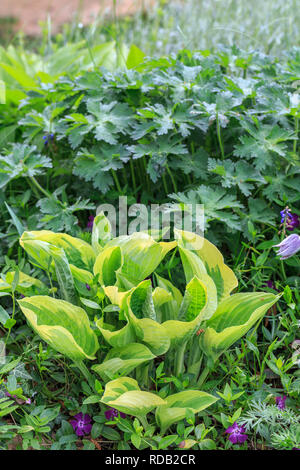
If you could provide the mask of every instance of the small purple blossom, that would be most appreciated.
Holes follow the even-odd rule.
[[[265,287],[269,287],[267,288],[274,289],[275,291],[275,286],[273,282],[274,281],[268,280],[267,282],[262,285]]]
[[[278,396],[278,397],[275,398],[276,404],[278,408],[278,409],[282,410],[285,409],[285,402],[287,398],[288,397],[284,395],[283,397]]]
[[[289,258],[299,251],[300,249],[300,236],[296,234],[291,234],[293,235],[290,235],[279,244],[273,246],[275,247],[279,247],[279,249],[277,252],[278,257],[279,255],[281,260]]]
[[[295,228],[299,227],[300,223],[300,222],[299,218],[297,214],[292,213],[286,226],[287,230],[291,231]]]
[[[266,288],[272,289],[278,292],[279,292],[278,288],[277,290],[274,283],[272,280],[268,280],[268,281],[261,285],[264,287],[268,287]]]
[[[245,425],[239,426],[235,421],[232,426],[228,427],[225,432],[230,434],[229,436],[229,440],[234,444],[240,443],[244,443],[247,439],[248,437],[245,433]]]
[[[290,209],[287,206],[284,210],[280,211],[281,219],[281,224],[285,223],[286,229],[290,231],[294,230],[294,228],[296,228],[300,225],[300,221],[298,215],[294,213],[291,213]]]
[[[49,142],[49,139],[52,140],[54,139],[54,134],[52,133],[50,134],[48,134],[43,136],[44,143],[45,147]]]
[[[73,420],[69,421],[78,437],[90,434],[92,427],[91,421],[92,421],[91,417],[87,414],[83,415],[82,411],[79,414],[75,415]]]
[[[88,220],[87,227],[86,227],[88,231],[91,231],[93,227],[94,221],[94,216],[90,215]]]
[[[114,420],[114,418],[119,416],[119,415],[123,418],[127,417],[125,416],[127,415],[121,412],[120,412],[114,408],[110,408],[106,411],[105,412],[105,416],[107,420]]]
[[[89,292],[91,289],[91,288],[89,284],[86,284],[86,288]]]

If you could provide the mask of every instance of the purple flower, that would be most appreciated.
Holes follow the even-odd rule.
[[[296,234],[291,234],[293,235],[290,235],[279,244],[274,246],[276,247],[280,247],[277,253],[280,257],[281,260],[286,259],[291,257],[292,256],[300,250],[300,236]]]
[[[291,213],[289,208],[287,206],[286,208],[281,211],[280,210],[281,219],[281,223],[284,223],[286,219],[290,216]]]
[[[89,292],[91,289],[91,288],[89,284],[86,284],[86,288]]]
[[[90,231],[92,230],[94,221],[94,216],[91,215],[91,217],[90,215],[88,221],[87,226],[87,230]]]
[[[300,223],[300,222],[299,218],[297,214],[292,213],[289,218],[286,225],[287,230],[291,231],[295,228],[299,227]]]
[[[240,443],[244,443],[247,439],[249,437],[245,434],[245,429],[244,425],[240,426],[235,422],[234,422],[232,426],[228,427],[225,432],[230,434],[229,436],[229,440],[234,444]]]
[[[278,288],[277,290],[274,283],[272,280],[268,280],[268,281],[261,285],[264,287],[268,287],[266,288],[272,289],[278,292],[279,292]]]
[[[290,209],[287,206],[284,210],[280,211],[281,219],[281,224],[285,223],[286,225],[287,230],[291,231],[293,230],[300,225],[300,223],[298,215],[294,213],[291,213]]]
[[[287,398],[288,397],[284,395],[283,397],[278,396],[278,397],[275,398],[276,404],[278,408],[278,409],[282,410],[285,409],[285,402]]]
[[[91,421],[91,417],[87,414],[83,415],[82,411],[79,414],[75,415],[73,420],[69,421],[72,426],[77,436],[83,436],[89,434],[90,434],[92,427]]]
[[[54,135],[53,133],[46,135],[43,136],[43,138],[45,147],[48,143],[50,138],[50,140],[53,140],[54,139]]]
[[[267,282],[262,285],[265,287],[269,287],[267,288],[274,289],[275,291],[275,286],[273,282],[274,281],[268,280]]]
[[[121,412],[120,412],[114,408],[110,408],[106,411],[105,412],[105,416],[107,420],[114,420],[114,418],[119,416],[119,415],[123,418],[127,417],[125,416],[127,415]]]

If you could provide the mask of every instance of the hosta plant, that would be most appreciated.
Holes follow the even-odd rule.
[[[138,417],[142,422],[149,412],[155,411],[156,422],[163,433],[173,424],[185,418],[188,413],[197,413],[213,404],[218,398],[201,390],[202,385],[222,354],[254,326],[278,299],[278,295],[263,292],[233,293],[238,283],[233,271],[224,264],[223,256],[215,246],[203,238],[190,232],[175,230],[175,241],[162,241],[158,234],[153,235],[143,232],[112,238],[109,220],[101,213],[94,220],[91,244],[66,234],[43,231],[23,232],[20,242],[34,266],[45,270],[51,282],[49,295],[32,295],[32,290],[24,292],[24,283],[14,289],[28,296],[18,301],[20,307],[30,325],[41,338],[60,353],[69,357],[81,370],[89,381],[93,372],[104,382],[105,390],[100,401],[122,412]],[[156,371],[163,360],[165,373],[172,377],[180,377],[186,373],[189,378],[189,388],[173,394],[155,386]],[[179,257],[183,276],[170,272],[168,277],[161,277],[161,267],[167,257]],[[11,290],[8,280],[3,282],[1,289]],[[173,279],[178,279],[177,287]]]

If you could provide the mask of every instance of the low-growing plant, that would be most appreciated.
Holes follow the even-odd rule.
[[[38,335],[53,348],[73,361],[96,393],[91,402],[104,404],[138,418],[147,432],[149,425],[145,416],[155,409],[155,421],[162,435],[175,423],[214,404],[219,397],[200,390],[208,376],[216,367],[219,357],[254,326],[281,296],[265,292],[232,293],[239,285],[232,270],[224,263],[223,256],[215,246],[203,238],[190,232],[175,229],[175,241],[161,241],[160,234],[153,236],[145,232],[136,232],[131,235],[112,238],[109,220],[101,213],[95,219],[90,243],[66,234],[47,231],[24,232],[20,241],[32,264],[44,270],[51,281],[47,296],[41,282],[19,273],[17,281],[14,273],[7,273],[0,285],[1,290],[14,296],[17,291],[27,296],[16,301],[28,322]],[[156,272],[162,261],[175,249],[182,263],[167,280]],[[95,384],[94,371],[104,384],[104,394]],[[185,276],[185,284],[177,283],[181,290],[174,285],[174,279]],[[37,290],[33,296],[32,286]]]

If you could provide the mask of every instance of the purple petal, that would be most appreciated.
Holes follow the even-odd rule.
[[[229,433],[235,432],[238,428],[239,429],[237,422],[234,422],[232,426],[228,427],[226,431],[224,432]]]
[[[78,422],[74,420],[71,420],[70,423],[72,426],[74,431],[76,431],[78,424]]]
[[[229,440],[234,444],[236,444],[238,441],[238,436],[236,434],[232,434],[229,436]]]
[[[241,434],[237,435],[238,442],[240,443],[244,443],[247,439],[248,436],[244,434]]]
[[[231,426],[227,428],[225,432],[227,433],[231,433],[230,434],[234,432],[234,428],[235,427]]]
[[[90,434],[92,428],[92,424],[87,424],[82,428],[85,434]]]
[[[84,424],[88,424],[90,423],[92,419],[91,419],[90,415],[86,414],[83,416],[83,420]]]

